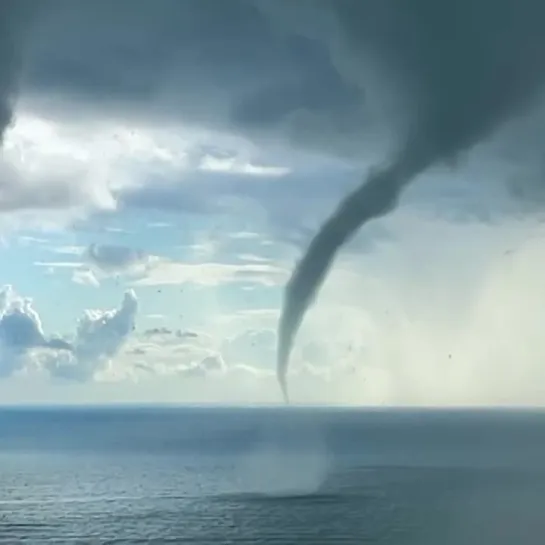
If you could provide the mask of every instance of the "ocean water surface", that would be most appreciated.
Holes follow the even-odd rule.
[[[0,408],[0,544],[18,544],[271,544],[508,545],[543,545],[545,541],[545,413],[518,411],[396,411],[323,409],[127,408]]]

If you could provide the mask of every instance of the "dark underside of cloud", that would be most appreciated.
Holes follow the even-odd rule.
[[[317,33],[305,21],[330,8],[326,1],[315,4],[243,0],[198,2],[193,0],[120,0],[114,3],[107,0],[50,0],[47,10],[41,10],[26,41],[22,86],[25,95],[34,105],[61,114],[74,110],[80,116],[109,115],[120,118],[131,116],[164,123],[202,125],[244,134],[270,142],[280,137],[301,144],[356,155],[355,133],[361,141],[365,136],[373,113],[363,107],[363,92],[360,82],[342,71],[332,55],[332,29]]]
[[[14,104],[18,86],[18,78],[20,74],[21,49],[20,28],[25,10],[23,6],[17,4],[16,0],[3,0],[0,4],[0,143],[2,142],[5,130],[12,121]],[[2,180],[0,180],[0,191],[2,186]]]
[[[0,53],[2,61],[0,91],[4,121],[12,116],[7,97],[12,97],[18,80],[25,103],[54,113],[95,116],[138,117],[157,123],[192,124],[236,132],[273,143],[281,139],[309,148],[358,157],[372,147],[383,149],[383,139],[409,128],[426,126],[427,146],[449,155],[470,144],[470,133],[477,135],[495,124],[495,111],[510,110],[513,96],[525,94],[540,71],[531,69],[540,62],[541,4],[538,0],[417,0],[409,3],[399,0],[244,0],[199,2],[192,0],[117,0],[51,0],[46,3],[6,0],[1,5]],[[508,72],[511,77],[507,81],[500,75]]]

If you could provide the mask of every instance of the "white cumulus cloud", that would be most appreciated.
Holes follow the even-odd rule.
[[[113,358],[117,356],[134,330],[138,306],[137,299],[133,291],[127,291],[124,296],[121,306],[117,309],[109,310],[87,310],[78,322],[75,338],[73,342],[73,352],[69,354],[58,354],[54,357],[48,358],[45,364],[52,376],[82,381],[94,379],[96,375],[109,369]]]
[[[32,299],[26,298],[21,298],[9,284],[0,290],[0,376],[7,376],[22,369],[27,365],[30,352],[36,349],[51,349],[60,352],[69,352],[72,348],[69,343],[59,338],[46,338],[39,314],[33,307]]]

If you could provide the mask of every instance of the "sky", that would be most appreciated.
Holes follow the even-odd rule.
[[[283,402],[275,375],[276,329],[286,282],[313,235],[343,196],[388,155],[407,119],[407,102],[393,76],[380,68],[361,44],[345,39],[343,20],[330,2],[145,0],[51,0],[46,3],[5,1],[0,8],[0,297],[0,404],[191,403],[247,404]],[[290,372],[290,390],[294,403],[349,405],[545,405],[545,286],[541,279],[545,258],[542,185],[545,102],[540,99],[526,115],[515,118],[455,161],[437,165],[414,182],[393,214],[372,222],[343,249],[298,336]]]

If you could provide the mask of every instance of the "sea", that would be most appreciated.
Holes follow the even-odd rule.
[[[64,407],[0,408],[0,544],[207,544],[264,544],[503,545],[545,545],[545,413],[517,410],[402,410],[305,408],[129,407],[68,408]]]

